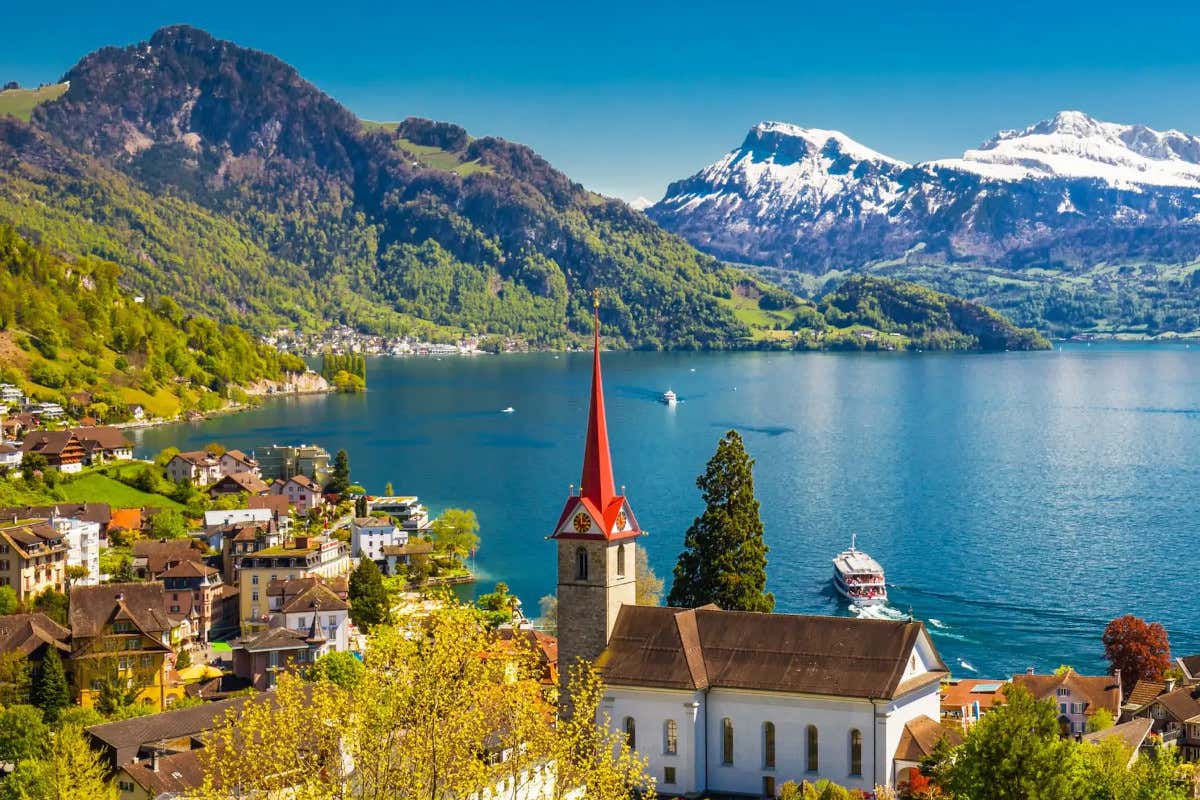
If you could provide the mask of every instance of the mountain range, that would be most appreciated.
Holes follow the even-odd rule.
[[[1185,330],[1199,329],[1196,262],[1200,255],[1200,138],[1179,132],[1103,122],[1077,111],[1065,111],[1022,130],[1005,131],[959,157],[912,164],[881,154],[839,132],[767,121],[753,127],[740,146],[692,176],[670,184],[663,199],[645,210],[651,218],[719,259],[761,267],[779,282],[802,291],[823,285],[812,277],[876,271],[913,279],[992,303],[1015,314],[1020,323],[1077,331],[1108,322],[1132,327]]]
[[[963,310],[952,298],[913,295],[900,286],[882,282],[859,285],[828,322],[816,306],[698,250],[625,203],[593,193],[572,181],[527,147],[493,137],[476,138],[457,125],[411,117],[397,123],[364,122],[274,56],[220,40],[197,28],[172,25],[135,46],[102,48],[84,57],[55,85],[0,93],[0,221],[43,249],[68,258],[99,258],[119,265],[122,288],[155,308],[167,297],[184,310],[264,334],[282,326],[310,330],[341,323],[369,332],[450,339],[469,333],[512,334],[538,346],[563,347],[591,331],[592,288],[599,288],[603,335],[614,344],[650,348],[715,348],[752,345],[875,346],[845,326],[885,329],[922,347],[1024,347],[1044,344],[984,309]],[[871,309],[886,306],[903,312],[903,321],[883,318]],[[874,293],[896,298],[872,303]]]

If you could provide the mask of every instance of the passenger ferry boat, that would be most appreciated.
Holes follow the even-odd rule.
[[[853,604],[858,606],[883,605],[888,601],[884,571],[881,565],[867,554],[856,549],[856,535],[853,535],[850,549],[839,554],[833,559],[834,569],[833,583],[838,592],[844,596]]]
[[[677,395],[669,388],[662,396],[662,402],[669,406],[674,406],[677,402]]]

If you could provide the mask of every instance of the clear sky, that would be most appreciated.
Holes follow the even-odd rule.
[[[187,23],[288,60],[308,79],[366,119],[393,120],[413,115],[458,122],[475,135],[493,134],[530,145],[578,182],[615,197],[659,199],[668,181],[690,174],[737,145],[751,125],[765,118],[840,130],[881,152],[911,161],[959,154],[1002,129],[1023,127],[1062,109],[1079,109],[1103,119],[1200,132],[1200,3],[1061,2],[949,3],[853,2],[718,3],[558,2],[394,2],[378,6],[293,0],[287,3],[217,0],[176,4],[136,0],[85,4],[63,0],[53,4],[10,2],[0,16],[6,35],[0,53],[0,81],[17,80],[24,85],[54,80],[90,49],[139,42],[165,24]]]

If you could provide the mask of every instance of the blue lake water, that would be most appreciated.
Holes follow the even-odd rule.
[[[1066,345],[1054,352],[998,354],[609,353],[604,356],[608,416],[617,484],[626,484],[653,567],[668,582],[686,528],[702,508],[694,482],[725,429],[738,428],[757,462],[755,476],[769,548],[769,584],[781,612],[850,613],[830,589],[831,557],[848,545],[851,535],[887,569],[893,609],[925,620],[955,674],[996,676],[1068,663],[1083,671],[1103,669],[1101,634],[1106,621],[1128,611],[1166,624],[1176,653],[1200,651],[1200,618],[1194,598],[1199,562],[1197,502],[1200,497],[1200,349],[1176,345]],[[450,506],[474,508],[480,518],[483,543],[476,562],[484,590],[504,579],[536,615],[538,598],[554,590],[554,546],[546,540],[571,483],[579,482],[590,364],[589,354],[370,360],[368,393],[275,400],[245,414],[138,431],[139,456],[170,446],[199,447],[211,441],[248,450],[270,443],[313,442],[350,453],[353,478],[376,493],[390,480],[398,493],[419,495],[433,511]],[[667,387],[681,396],[674,410],[657,401]]]

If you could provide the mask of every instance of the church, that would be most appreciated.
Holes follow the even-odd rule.
[[[580,486],[571,490],[552,535],[557,547],[558,648],[562,676],[578,658],[596,663],[606,684],[601,712],[647,761],[660,795],[697,797],[706,793],[774,797],[783,782],[825,779],[870,793],[876,785],[892,786],[905,781],[941,736],[939,683],[950,674],[921,622],[730,611],[711,606],[689,609],[636,606],[635,546],[642,532],[626,497],[615,488],[606,426],[597,317],[587,433]]]

